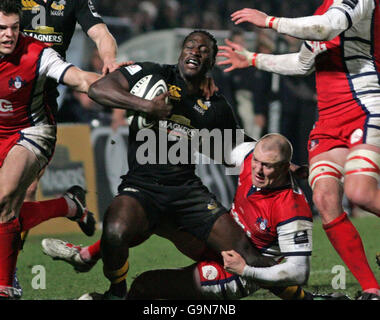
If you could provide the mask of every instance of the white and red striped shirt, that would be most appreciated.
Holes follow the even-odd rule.
[[[56,111],[49,101],[45,86],[47,78],[55,79],[58,82],[62,81],[65,71],[72,65],[64,61],[57,52],[31,37],[27,37],[20,34],[18,42],[14,52],[1,58],[0,61],[0,138],[8,136],[15,133],[19,130],[33,126],[56,123],[54,117]]]

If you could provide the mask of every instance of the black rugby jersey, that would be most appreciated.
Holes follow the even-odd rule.
[[[195,166],[194,149],[203,152],[202,148],[206,145],[203,140],[199,149],[196,144],[191,144],[192,139],[199,139],[198,133],[203,129],[211,130],[216,129],[230,129],[231,136],[235,137],[238,126],[234,113],[225,98],[218,94],[214,94],[208,102],[200,95],[192,95],[187,92],[186,85],[179,72],[177,65],[164,65],[148,62],[142,62],[131,66],[123,67],[119,69],[127,80],[131,89],[143,77],[150,74],[159,74],[164,78],[168,87],[170,102],[173,106],[171,114],[167,119],[155,121],[153,127],[148,129],[142,129],[137,124],[137,116],[135,116],[130,128],[128,151],[129,174],[150,178],[164,184],[182,181],[195,176]],[[211,139],[211,150],[219,150],[214,148],[215,141]],[[153,131],[156,140],[151,140]],[[181,146],[180,141],[186,144]],[[178,162],[173,164],[173,159]],[[149,134],[144,131],[150,130]]]
[[[22,7],[22,14],[20,30],[26,34],[35,38],[53,47],[64,59],[75,29],[77,21],[85,33],[93,26],[99,23],[103,23],[103,20],[97,12],[91,0],[47,0],[46,3],[42,0],[20,0]],[[45,18],[45,24],[43,20]]]

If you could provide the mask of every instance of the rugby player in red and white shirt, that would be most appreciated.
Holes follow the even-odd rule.
[[[85,72],[66,62],[52,49],[32,38],[23,36],[19,31],[21,9],[17,1],[3,0],[0,5],[0,156],[0,298],[13,298],[15,294],[12,285],[15,268],[20,242],[20,231],[53,216],[38,216],[45,207],[38,204],[22,204],[28,187],[52,157],[56,140],[56,125],[53,111],[46,100],[44,89],[47,77],[68,85],[78,91],[87,92],[89,85],[101,76],[97,74]],[[76,214],[77,208],[76,202],[71,199],[60,198],[48,204],[49,211],[61,211],[60,216],[65,215],[72,216]]]
[[[269,16],[258,10],[246,8],[235,12],[231,15],[233,21],[237,24],[249,22],[259,27],[271,28],[280,33],[306,40],[298,53],[280,55],[262,54],[248,51],[244,48],[226,39],[226,46],[221,46],[219,56],[228,58],[219,65],[229,65],[225,71],[252,66],[267,71],[285,75],[306,75],[315,70],[318,101],[319,118],[310,134],[309,145],[309,157],[310,167],[309,182],[313,190],[313,200],[322,218],[323,226],[332,245],[361,285],[363,292],[361,299],[379,299],[379,285],[367,261],[360,236],[348,218],[342,207],[343,190],[353,204],[380,216],[380,192],[378,185],[380,173],[380,0],[345,0],[341,1],[325,0],[314,16],[295,18],[280,18]]]

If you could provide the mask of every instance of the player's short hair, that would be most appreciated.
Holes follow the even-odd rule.
[[[293,155],[293,149],[292,145],[288,139],[284,136],[280,134],[276,133],[270,133],[265,135],[258,140],[257,144],[264,141],[269,142],[264,145],[263,144],[264,149],[269,150],[278,150],[280,153],[282,157],[282,161],[290,163]]]
[[[0,12],[1,12],[6,15],[15,14],[19,15],[20,18],[22,15],[22,7],[20,1],[14,0],[1,0],[0,3]]]
[[[213,58],[215,61],[218,50],[218,47],[216,38],[209,32],[205,30],[197,29],[188,34],[185,38],[182,44],[182,46],[183,48],[185,44],[189,37],[197,33],[201,33],[207,36],[211,41],[213,45]]]

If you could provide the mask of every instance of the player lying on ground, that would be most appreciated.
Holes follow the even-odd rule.
[[[380,141],[379,137],[380,91],[379,73],[380,59],[380,6],[378,1],[367,0],[341,1],[325,0],[313,16],[296,18],[281,18],[269,16],[260,11],[246,8],[233,13],[231,17],[235,23],[249,22],[259,27],[271,28],[280,33],[306,40],[299,52],[280,55],[265,54],[250,52],[239,45],[226,40],[226,46],[221,46],[220,56],[228,58],[218,64],[228,66],[225,71],[253,66],[266,71],[287,75],[306,75],[315,70],[319,118],[310,134],[309,143],[309,157],[310,167],[309,182],[313,190],[313,200],[321,216],[323,227],[332,245],[361,285],[363,292],[362,299],[379,299],[379,285],[368,263],[360,236],[343,209],[342,203],[343,191],[353,204],[380,216],[380,191],[379,187],[380,167]]]

